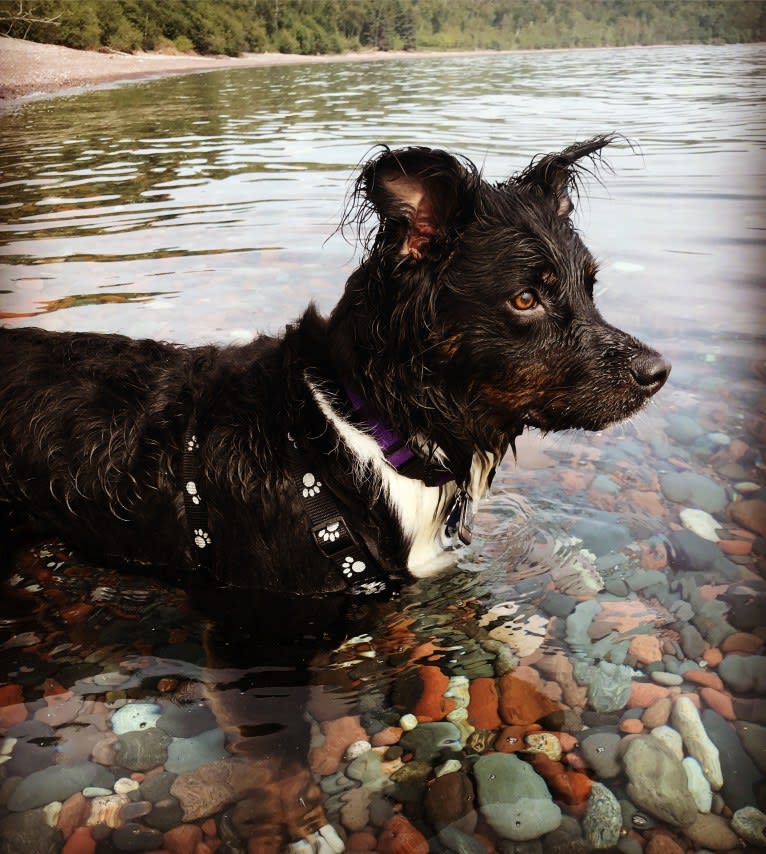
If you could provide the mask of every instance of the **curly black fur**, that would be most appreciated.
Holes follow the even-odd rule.
[[[362,169],[345,224],[376,222],[363,259],[329,318],[320,317],[312,306],[282,337],[261,337],[244,346],[191,348],[92,333],[50,333],[33,329],[2,330],[0,340],[0,508],[26,513],[96,556],[182,569],[192,564],[180,473],[183,436],[191,416],[196,418],[210,527],[216,542],[216,577],[223,583],[306,593],[340,589],[344,585],[334,566],[319,553],[287,467],[288,432],[299,441],[320,476],[330,487],[350,527],[389,572],[403,567],[409,549],[397,517],[375,479],[353,477],[355,462],[323,415],[306,381],[335,391],[348,382],[405,437],[416,440],[423,451],[442,449],[459,481],[466,479],[475,453],[498,460],[524,427],[598,429],[632,414],[664,384],[670,365],[652,350],[602,320],[592,301],[597,266],[568,218],[579,177],[613,138],[601,136],[539,159],[505,183],[489,184],[470,161],[428,148],[385,149]]]

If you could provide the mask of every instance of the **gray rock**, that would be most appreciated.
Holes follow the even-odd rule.
[[[136,823],[129,822],[114,830],[111,839],[113,845],[118,851],[136,852],[157,850],[163,846],[163,834],[158,830]]]
[[[665,574],[657,570],[642,569],[632,572],[626,579],[627,584],[632,591],[637,592],[655,586],[668,587],[668,580]]]
[[[163,765],[168,757],[168,747],[171,741],[170,737],[161,730],[153,727],[143,731],[130,731],[123,734],[115,744],[115,754],[120,765],[134,771],[144,771]]]
[[[412,752],[416,761],[432,763],[437,759],[461,751],[460,732],[456,726],[449,722],[422,723],[414,729],[404,734],[399,742],[406,751]]]
[[[697,808],[688,788],[685,772],[681,762],[657,739],[650,736],[639,736],[630,742],[623,756],[623,762],[628,780],[627,795],[636,805],[673,826],[684,828],[692,824],[698,816]]]
[[[582,833],[579,823],[571,816],[563,815],[560,827],[545,835],[542,839],[544,854],[589,854],[593,847],[582,837]]]
[[[696,627],[688,623],[680,629],[680,640],[683,652],[690,659],[699,661],[708,645]]]
[[[588,697],[590,706],[595,710],[602,713],[618,711],[624,708],[629,698],[634,671],[629,667],[601,660],[591,671],[588,683]]]
[[[718,673],[726,684],[733,692],[743,694],[766,694],[766,656],[746,656],[733,654],[725,657],[718,667]]]
[[[735,812],[732,817],[731,826],[735,833],[747,843],[760,848],[766,848],[766,815],[760,810],[753,806],[745,806]]]
[[[147,777],[141,783],[139,789],[141,797],[153,803],[154,803],[170,796],[170,790],[177,775],[164,771]]]
[[[0,854],[59,854],[64,842],[61,832],[47,824],[44,810],[40,808],[19,813],[12,813],[0,819]]]
[[[552,590],[547,592],[540,603],[540,607],[549,615],[558,617],[563,619],[569,616],[577,605],[577,601],[574,597]]]
[[[165,763],[166,770],[177,774],[185,771],[189,771],[213,761],[226,758],[230,755],[225,748],[225,735],[222,730],[215,728],[200,733],[192,737],[186,738],[173,738],[171,742],[167,747],[167,759]]]
[[[581,751],[586,762],[600,779],[610,779],[618,776],[623,772],[619,756],[619,749],[621,737],[616,728],[594,729],[580,733]]]
[[[720,484],[698,473],[690,471],[668,473],[660,476],[660,489],[665,498],[671,501],[704,510],[709,513],[713,514],[724,509],[728,502],[726,491]]]
[[[52,766],[33,773],[21,781],[8,800],[7,807],[12,813],[35,809],[54,801],[62,801],[89,786],[105,787],[111,790],[114,783],[114,776],[103,767],[93,763],[88,762],[67,766]]]
[[[688,416],[678,413],[668,415],[665,429],[665,433],[672,439],[682,445],[689,445],[703,435],[704,431],[695,420]]]
[[[748,721],[736,721],[734,725],[740,740],[744,748],[764,776],[766,776],[766,727],[755,724]]]
[[[620,838],[622,829],[622,812],[618,800],[608,788],[599,782],[594,782],[587,802],[586,811],[582,822],[584,838],[596,849],[605,849],[616,845]]]
[[[738,569],[736,565],[724,556],[717,544],[704,539],[694,532],[687,530],[678,530],[670,533],[668,538],[673,548],[675,556],[671,562],[675,565],[680,564],[684,569],[709,574],[712,579],[720,580],[722,578],[732,581],[738,577]]]
[[[733,727],[717,713],[707,708],[701,715],[702,723],[709,737],[718,750],[723,778],[721,793],[727,806],[733,811],[755,804],[754,788],[761,779],[761,774],[744,749]]]
[[[598,557],[618,551],[631,542],[633,538],[628,528],[620,523],[620,517],[616,514],[601,512],[590,518],[582,518],[577,520],[572,529],[572,534],[583,542],[585,548]]]
[[[156,726],[164,731],[170,736],[178,738],[190,738],[217,727],[217,722],[207,702],[200,700],[184,704],[172,703],[167,706],[156,722]]]

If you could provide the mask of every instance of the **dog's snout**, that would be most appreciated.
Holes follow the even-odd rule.
[[[650,352],[637,355],[631,360],[630,371],[636,382],[652,395],[664,385],[671,371],[671,363],[659,354]]]

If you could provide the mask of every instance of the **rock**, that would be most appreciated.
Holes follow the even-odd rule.
[[[584,838],[596,849],[605,849],[616,845],[620,838],[622,829],[622,813],[620,805],[613,793],[603,784],[595,782],[592,786],[582,824]]]
[[[470,836],[474,832],[478,817],[475,808],[476,804],[474,788],[468,775],[461,771],[437,777],[430,785],[425,800],[425,813],[432,827],[438,832],[449,826],[453,827]]]
[[[686,624],[680,631],[680,642],[684,654],[689,659],[699,661],[708,645],[698,630],[692,624]]]
[[[561,811],[553,801],[544,781],[531,766],[511,754],[497,753],[481,756],[474,765],[474,775],[476,780],[479,809],[490,826],[502,838],[518,841],[537,839],[544,834],[555,830],[561,822]]]
[[[171,736],[177,738],[190,738],[217,727],[216,719],[207,702],[203,700],[197,700],[192,702],[182,703],[171,703],[165,707],[162,713],[156,721],[156,726]]]
[[[682,696],[676,700],[671,715],[672,724],[681,736],[687,753],[698,760],[713,790],[717,791],[723,786],[723,778],[718,750],[706,732],[697,709],[688,697]]]
[[[69,766],[53,766],[35,772],[23,779],[15,789],[8,800],[7,807],[12,812],[28,811],[45,805],[53,801],[63,801],[90,785],[102,786],[111,790],[115,779],[104,767],[87,762]]]
[[[536,687],[525,680],[520,678],[512,671],[502,676],[499,680],[500,700],[499,705],[500,715],[503,721],[508,724],[523,725],[534,723],[549,714],[559,709],[559,704],[544,694]]]
[[[685,446],[690,445],[697,439],[703,435],[704,431],[695,420],[688,416],[678,413],[671,413],[666,420],[665,433],[677,443]]]
[[[698,760],[693,757],[685,757],[682,762],[686,775],[688,787],[697,807],[698,811],[704,813],[710,812],[712,803],[712,791],[709,783]]]
[[[693,506],[712,514],[723,510],[728,501],[725,489],[717,483],[698,473],[690,471],[668,473],[660,476],[660,489],[665,498],[676,503]]]
[[[61,850],[61,854],[96,854],[97,849],[97,845],[96,841],[93,837],[91,829],[87,827],[81,826],[75,829]]]
[[[691,531],[704,539],[714,543],[718,542],[720,538],[717,532],[722,526],[715,518],[705,511],[694,508],[685,508],[680,513],[681,524],[688,530]]]
[[[416,716],[410,713],[402,715],[399,721],[399,727],[404,731],[410,731],[414,729],[418,725],[418,721]]]
[[[766,656],[740,655],[733,654],[724,658],[718,668],[718,673],[729,689],[736,693],[745,694],[766,694]]]
[[[745,750],[763,775],[766,776],[766,727],[761,726],[747,721],[736,721],[734,724],[737,734]]]
[[[139,782],[128,777],[121,777],[114,784],[113,789],[116,794],[127,794],[140,788],[140,784]]]
[[[675,560],[671,563],[680,564],[684,568],[694,571],[708,573],[715,578],[733,580],[738,577],[737,566],[724,556],[717,544],[704,539],[691,531],[685,530],[671,531],[668,538],[675,554]]]
[[[364,787],[357,787],[344,792],[341,796],[342,805],[340,811],[340,818],[345,828],[351,832],[360,832],[369,824],[370,814],[370,805],[371,793]]]
[[[631,533],[620,521],[620,517],[616,514],[605,512],[600,512],[594,516],[579,518],[575,523],[572,529],[572,534],[583,542],[584,548],[598,557],[614,552],[618,552],[633,540]]]
[[[734,710],[732,698],[729,694],[708,687],[704,687],[699,690],[699,696],[705,705],[719,714],[727,720],[732,721],[736,720],[736,714]]]
[[[468,706],[468,722],[478,729],[484,729],[493,730],[498,729],[503,725],[498,713],[499,701],[496,683],[494,678],[479,677],[470,683],[469,693],[470,699]]]
[[[166,734],[154,726],[143,731],[130,730],[120,736],[114,747],[117,760],[120,765],[134,771],[144,771],[163,765],[168,757],[168,747],[172,739]]]
[[[163,839],[163,848],[170,854],[193,854],[197,845],[203,841],[203,832],[199,826],[192,824],[184,824],[173,828],[165,833]]]
[[[392,797],[396,800],[406,803],[418,803],[423,802],[428,780],[432,773],[431,763],[413,760],[408,762],[392,774],[390,778],[395,785]]]
[[[555,761],[559,760],[562,755],[562,751],[561,742],[554,734],[545,732],[534,732],[525,736],[526,752],[533,754],[542,754]]]
[[[575,597],[561,593],[555,590],[548,590],[540,603],[540,607],[550,616],[555,616],[564,619],[571,614],[578,602]]]
[[[113,713],[110,721],[113,732],[119,735],[135,731],[144,731],[155,727],[162,711],[158,704],[138,702],[124,705]]]
[[[405,750],[413,753],[416,761],[430,763],[440,758],[449,758],[450,754],[461,751],[460,731],[455,725],[446,721],[442,722],[426,723],[421,724],[415,729],[403,734],[400,744]]]
[[[58,854],[61,850],[63,839],[60,832],[46,823],[43,809],[31,809],[17,814],[10,814],[0,818],[0,854],[48,854]]]
[[[148,776],[140,783],[139,791],[142,798],[154,803],[166,798],[170,795],[171,787],[177,776],[167,771],[162,772]]]
[[[653,671],[650,676],[654,682],[665,687],[671,687],[681,685],[683,681],[683,677],[679,674],[665,671]]]
[[[725,819],[718,815],[710,814],[698,814],[696,820],[690,825],[684,828],[684,832],[698,848],[706,848],[715,851],[730,851],[739,848],[739,842],[738,838]]]
[[[204,731],[194,736],[186,738],[173,738],[167,748],[167,758],[164,764],[167,771],[178,774],[184,771],[189,771],[208,763],[227,758],[230,755],[225,748],[226,737],[222,730],[216,728]]]
[[[667,747],[676,758],[680,761],[684,758],[683,743],[681,736],[676,730],[669,726],[661,726],[651,730],[650,734]]]
[[[57,822],[57,827],[62,833],[65,839],[69,838],[77,827],[84,824],[89,814],[91,805],[81,792],[76,792],[64,801]]]
[[[622,768],[619,758],[619,746],[622,739],[616,730],[587,730],[581,736],[581,751],[586,762],[599,778],[608,779],[616,777],[622,773]]]
[[[346,761],[352,761],[360,757],[371,750],[372,746],[370,742],[366,740],[359,740],[354,742],[347,748],[343,758]]]
[[[628,779],[627,792],[629,798],[638,806],[675,827],[684,828],[693,822],[698,814],[695,803],[689,791],[684,768],[676,756],[657,739],[651,736],[636,736],[629,744],[623,756],[623,762]]]
[[[683,847],[672,837],[663,833],[651,837],[646,846],[646,854],[685,854]]]
[[[157,830],[135,823],[127,823],[114,830],[111,839],[112,843],[117,850],[129,852],[153,851],[163,847],[163,835]]]
[[[367,739],[367,733],[361,725],[359,716],[346,716],[335,719],[327,720],[320,722],[320,729],[325,741],[320,745],[311,748],[309,755],[309,762],[312,772],[323,776],[335,773],[338,769],[341,759],[349,745],[357,741]]]
[[[659,640],[655,635],[640,634],[633,637],[630,643],[629,652],[641,664],[648,664],[661,661],[662,657]]]
[[[723,782],[721,793],[728,807],[733,811],[754,803],[755,799],[754,789],[761,779],[761,774],[743,748],[734,728],[730,724],[714,711],[708,709],[703,712],[701,720],[708,735],[719,753]]]
[[[395,815],[386,822],[378,838],[377,851],[381,854],[428,854],[429,848],[426,838],[402,815]]]
[[[566,767],[560,762],[555,762],[543,754],[533,754],[531,758],[531,764],[536,772],[544,779],[555,799],[571,805],[577,805],[584,804],[588,797],[592,786],[592,780],[583,772]]]
[[[588,854],[592,849],[592,845],[583,839],[579,822],[570,816],[564,814],[560,827],[542,837],[544,854]]]
[[[764,644],[764,640],[757,635],[749,632],[738,631],[727,637],[722,643],[720,648],[722,653],[727,656],[731,653],[739,653],[745,655],[752,655],[760,651]]]
[[[114,795],[94,797],[91,801],[90,813],[87,820],[87,825],[91,827],[96,827],[100,825],[110,828],[115,828],[121,825],[123,822],[120,814],[123,807],[130,803],[126,795]]]
[[[383,768],[381,755],[376,752],[368,750],[353,760],[346,769],[346,776],[352,780],[360,782],[364,788],[371,792],[379,792],[391,786],[390,781]]]
[[[729,505],[728,510],[729,516],[740,526],[761,536],[766,536],[766,501],[759,499],[747,499],[738,501]]]
[[[672,700],[668,697],[660,697],[649,706],[645,708],[641,715],[641,720],[646,728],[651,729],[665,725],[669,719],[672,706]]]
[[[591,707],[598,712],[605,713],[622,710],[627,704],[631,694],[634,672],[631,668],[624,665],[619,665],[602,660],[594,667],[587,668],[582,667],[580,662],[575,663],[575,675],[579,682],[588,682],[588,700]]]
[[[212,815],[240,798],[243,791],[260,787],[268,783],[268,771],[261,766],[244,759],[233,758],[217,761],[178,775],[171,787],[171,795],[178,800],[183,810],[183,820],[189,822]]]
[[[732,830],[748,844],[760,848],[766,848],[766,814],[753,806],[745,806],[736,811],[732,817],[731,824]]]

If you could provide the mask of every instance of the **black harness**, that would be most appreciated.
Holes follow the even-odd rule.
[[[319,551],[337,567],[351,593],[370,595],[384,593],[390,584],[365,544],[351,532],[331,491],[310,466],[294,439],[288,433],[289,445],[288,467],[293,485],[302,502],[310,523],[313,539]],[[346,387],[345,391],[351,404],[355,420],[375,439],[388,463],[399,473],[407,477],[423,481],[428,486],[440,486],[455,480],[454,474],[444,465],[436,461],[423,459],[352,390]],[[202,479],[195,417],[191,417],[183,439],[182,475],[184,504],[196,569],[212,574],[214,562],[215,543],[210,532],[206,504],[198,486]],[[447,536],[457,533],[464,543],[470,543],[470,495],[459,487],[446,524]]]

